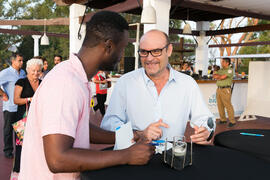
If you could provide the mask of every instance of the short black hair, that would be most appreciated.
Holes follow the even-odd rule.
[[[228,62],[230,66],[231,62],[231,59],[229,58],[223,58],[223,60],[227,62],[227,64]]]
[[[17,53],[12,53],[12,55],[10,57],[10,62],[13,60],[15,60],[17,56],[23,57],[24,56],[20,53],[16,52]]]
[[[94,14],[90,21],[87,22],[86,31],[86,35],[83,44],[83,46],[88,47],[93,47],[97,46],[100,42],[110,39],[114,42],[113,43],[117,44],[121,41],[122,33],[129,28],[127,21],[119,14],[115,12],[107,11],[101,11]]]
[[[55,57],[59,57],[62,62],[62,56],[60,55],[54,55],[54,59]]]

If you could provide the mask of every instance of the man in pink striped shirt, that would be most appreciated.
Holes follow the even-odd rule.
[[[107,11],[103,11],[95,14],[87,24],[86,36],[82,46],[78,54],[71,54],[69,60],[63,62],[54,68],[45,78],[34,95],[31,105],[26,126],[21,158],[21,171],[19,177],[20,180],[57,180],[61,179],[68,180],[79,179],[79,172],[87,170],[93,170],[121,164],[135,164],[139,165],[147,163],[153,152],[152,147],[143,142],[134,145],[127,149],[115,151],[96,151],[90,149],[90,142],[95,143],[106,143],[113,144],[115,140],[115,133],[103,130],[89,123],[90,95],[89,80],[96,74],[98,69],[105,70],[112,70],[119,60],[128,41],[128,24],[119,14]]]

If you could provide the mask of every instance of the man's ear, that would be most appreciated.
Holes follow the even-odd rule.
[[[168,46],[168,50],[167,51],[168,57],[170,57],[172,53],[173,49],[173,48],[172,44],[169,44]]]
[[[105,50],[109,55],[111,53],[114,45],[111,39],[107,39],[109,40],[106,40],[104,44],[105,44]]]

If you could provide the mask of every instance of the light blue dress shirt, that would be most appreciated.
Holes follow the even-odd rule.
[[[199,88],[196,82],[189,76],[174,70],[169,65],[168,67],[170,71],[169,80],[163,88],[159,96],[153,81],[149,79],[145,72],[144,67],[121,76],[117,82],[112,93],[108,108],[104,117],[101,123],[101,128],[112,131],[115,131],[116,128],[129,121],[131,121],[133,129],[138,130],[143,130],[148,127],[151,123],[156,122],[161,119],[170,126],[167,128],[162,127],[163,133],[161,139],[170,138],[174,136],[184,135],[188,120],[191,120],[191,125],[204,126],[209,130],[207,123],[208,118],[212,117],[215,122],[215,118],[206,105],[203,99]]]
[[[19,74],[18,71],[11,66],[10,67],[5,69],[0,72],[0,85],[3,91],[8,95],[9,99],[8,101],[3,101],[3,111],[16,112],[17,110],[17,105],[14,104],[14,92],[15,84],[18,79],[25,78],[26,76],[25,71],[21,69]]]

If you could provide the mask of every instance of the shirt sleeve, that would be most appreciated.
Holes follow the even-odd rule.
[[[25,83],[25,79],[20,79],[16,81],[15,85],[17,85],[23,87],[24,87]]]
[[[57,82],[57,78],[54,83],[48,84],[48,81],[42,86],[53,87],[55,82],[58,83],[57,88],[43,88],[39,95],[40,97],[41,117],[40,115],[41,131],[42,136],[50,134],[64,134],[75,138],[76,134],[77,127],[81,116],[83,107],[84,105],[83,101],[84,96],[81,95],[83,92],[78,91],[79,87],[74,83],[67,82],[63,80]]]
[[[114,87],[106,113],[101,123],[101,128],[111,131],[115,131],[116,128],[127,122],[126,111],[126,93],[124,79],[122,79],[120,78]]]
[[[195,125],[199,127],[202,126],[207,128],[209,130],[207,123],[208,118],[212,118],[214,122],[214,130],[215,128],[215,118],[213,114],[210,111],[205,103],[202,95],[198,85],[194,80],[191,81],[193,81],[191,89],[192,93],[191,102],[191,115],[190,113],[191,121],[191,127],[195,127],[193,126]]]
[[[7,69],[5,69],[1,71],[0,74],[0,86],[1,86],[7,83],[8,82],[6,77],[7,75]]]

